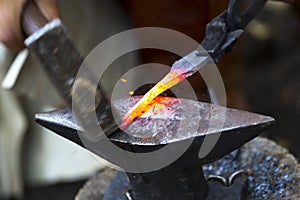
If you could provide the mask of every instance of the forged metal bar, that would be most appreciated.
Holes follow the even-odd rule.
[[[75,109],[79,115],[75,117],[85,127],[89,127],[90,124],[100,124],[106,135],[109,135],[119,127],[114,122],[109,99],[105,95],[101,86],[97,81],[96,77],[90,71],[86,70],[83,75],[75,79],[84,59],[71,40],[65,28],[60,20],[54,20],[48,23],[47,23],[35,4],[31,1],[25,9],[22,26],[24,30],[29,36],[25,41],[26,46],[31,50],[38,59],[48,76],[70,108],[76,103]],[[84,99],[94,91],[95,90],[96,97],[95,105]],[[94,122],[86,119],[93,119],[92,115],[95,113],[96,110],[98,121]],[[76,86],[78,93],[74,94],[73,89],[74,84]]]

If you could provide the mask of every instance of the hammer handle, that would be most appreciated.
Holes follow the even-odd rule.
[[[38,30],[42,27],[47,23],[47,21],[45,17],[34,2],[30,0],[29,0],[24,9],[23,14],[21,21],[21,25],[26,36],[29,36]]]

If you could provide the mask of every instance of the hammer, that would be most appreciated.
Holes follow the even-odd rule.
[[[40,62],[52,82],[56,87],[58,91],[65,101],[69,108],[75,110],[77,114],[76,118],[83,127],[89,127],[93,124],[98,124],[99,123],[105,135],[109,135],[118,129],[112,114],[112,108],[110,104],[110,99],[106,96],[102,87],[87,66],[81,75],[78,75],[79,70],[82,65],[85,65],[83,57],[70,38],[64,26],[61,21],[57,19],[47,23],[46,19],[33,1],[29,1],[25,7],[22,19],[22,26],[24,33],[29,37],[25,40],[25,44]],[[97,120],[92,120],[95,112],[97,116]],[[88,97],[92,97],[90,98],[96,101],[87,101]]]

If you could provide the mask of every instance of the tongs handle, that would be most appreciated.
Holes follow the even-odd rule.
[[[34,2],[29,0],[27,4],[25,5],[22,18],[21,21],[21,26],[26,36],[30,36],[42,27],[47,23],[47,21],[45,17]]]
[[[230,0],[230,2],[227,10],[227,14],[226,21],[228,25],[229,29],[229,31],[234,31],[238,29],[244,29],[247,25],[261,10],[265,4],[267,0],[251,0],[247,1],[243,0]],[[242,5],[246,5],[246,8],[242,9]]]

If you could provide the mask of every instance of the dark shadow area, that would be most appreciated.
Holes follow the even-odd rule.
[[[300,147],[299,143],[300,139],[300,63],[300,18],[296,8],[282,3],[269,3],[257,18],[247,27],[247,34],[244,38],[242,47],[243,53],[243,66],[242,81],[243,91],[246,95],[247,104],[251,111],[261,113],[272,116],[276,119],[276,123],[269,129],[265,136],[274,140],[287,148],[299,159],[300,157]]]
[[[78,181],[69,183],[62,183],[53,185],[34,187],[29,187],[25,188],[25,194],[23,200],[39,200],[43,199],[44,200],[74,200],[75,197],[77,193],[86,181],[87,180],[82,180]]]

